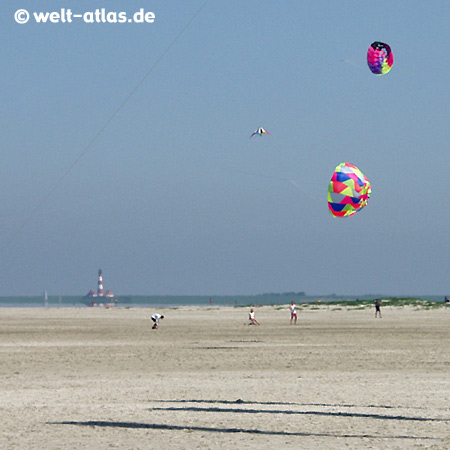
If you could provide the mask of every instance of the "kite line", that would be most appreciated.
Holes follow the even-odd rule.
[[[204,2],[191,18],[175,37],[164,51],[157,59],[149,69],[115,110],[105,123],[88,143],[73,162],[61,176],[45,196],[41,200],[38,204],[10,238],[0,249],[0,254],[2,254],[24,229],[36,215],[52,195],[83,157],[90,149],[97,140],[103,133],[123,108],[129,101],[158,65],[168,53],[189,27],[209,1],[210,0],[205,0]]]
[[[227,170],[255,177],[265,178],[270,179],[287,182],[295,187],[299,190],[306,194],[314,200],[321,201],[321,195],[314,191],[314,192],[299,185],[295,180],[288,178],[259,173],[241,170],[232,168],[228,168]]]

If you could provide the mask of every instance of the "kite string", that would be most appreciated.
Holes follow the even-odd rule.
[[[341,59],[340,61],[344,63],[346,63],[353,66],[354,67],[358,68],[359,69],[363,69],[363,67],[361,65],[357,64],[352,61],[348,59]]]
[[[0,248],[0,254],[2,254],[30,222],[32,218],[36,215],[64,180],[97,140],[132,97],[171,49],[184,33],[206,5],[209,0],[205,0],[204,2],[191,18],[176,36],[162,54],[161,54],[150,68],[120,104],[105,123],[88,143],[70,166],[65,171],[46,195],[42,199],[7,242]]]
[[[295,180],[288,178],[281,177],[248,171],[241,170],[233,168],[227,168],[227,170],[248,175],[255,177],[259,177],[264,178],[287,182],[294,186],[301,191],[306,194],[311,198],[318,201],[321,201],[321,197],[318,193],[314,191],[314,192],[299,185]]]

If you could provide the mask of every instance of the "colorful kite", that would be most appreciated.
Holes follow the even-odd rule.
[[[263,136],[261,135],[267,134],[271,135],[270,133],[263,128],[261,127],[258,128],[258,129],[254,131],[250,137],[250,138],[256,135]]]
[[[329,184],[328,193],[328,205],[331,214],[336,217],[343,217],[350,216],[355,214],[367,205],[371,192],[371,186],[369,181],[363,173],[355,166],[349,163],[342,163],[337,166]]]
[[[383,75],[387,73],[391,70],[393,63],[393,54],[391,50],[390,46],[384,43],[376,41],[372,43],[368,50],[367,55],[367,62],[370,69],[374,74],[379,75]]]

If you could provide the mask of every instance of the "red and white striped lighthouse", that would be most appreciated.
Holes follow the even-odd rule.
[[[99,269],[98,276],[98,285],[97,296],[103,296],[103,284],[102,275],[102,271],[103,270]]]

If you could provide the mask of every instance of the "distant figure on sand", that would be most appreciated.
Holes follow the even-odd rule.
[[[295,325],[296,323],[297,325],[297,318],[296,305],[294,301],[292,301],[290,307],[291,316],[290,323],[292,325],[293,320]]]
[[[249,315],[249,319],[250,321],[249,325],[253,324],[256,325],[260,325],[260,324],[255,317],[255,313],[253,307],[250,311]]]
[[[444,303],[449,303],[450,301],[448,297],[446,296],[445,295]]]
[[[162,319],[164,319],[164,316],[160,314],[153,314],[151,317],[151,318],[154,323],[154,326],[153,324],[152,329],[157,329],[159,326],[159,321]]]
[[[376,299],[375,302],[375,318],[377,318],[377,313],[381,319],[382,316],[381,315],[381,303],[379,299]]]

